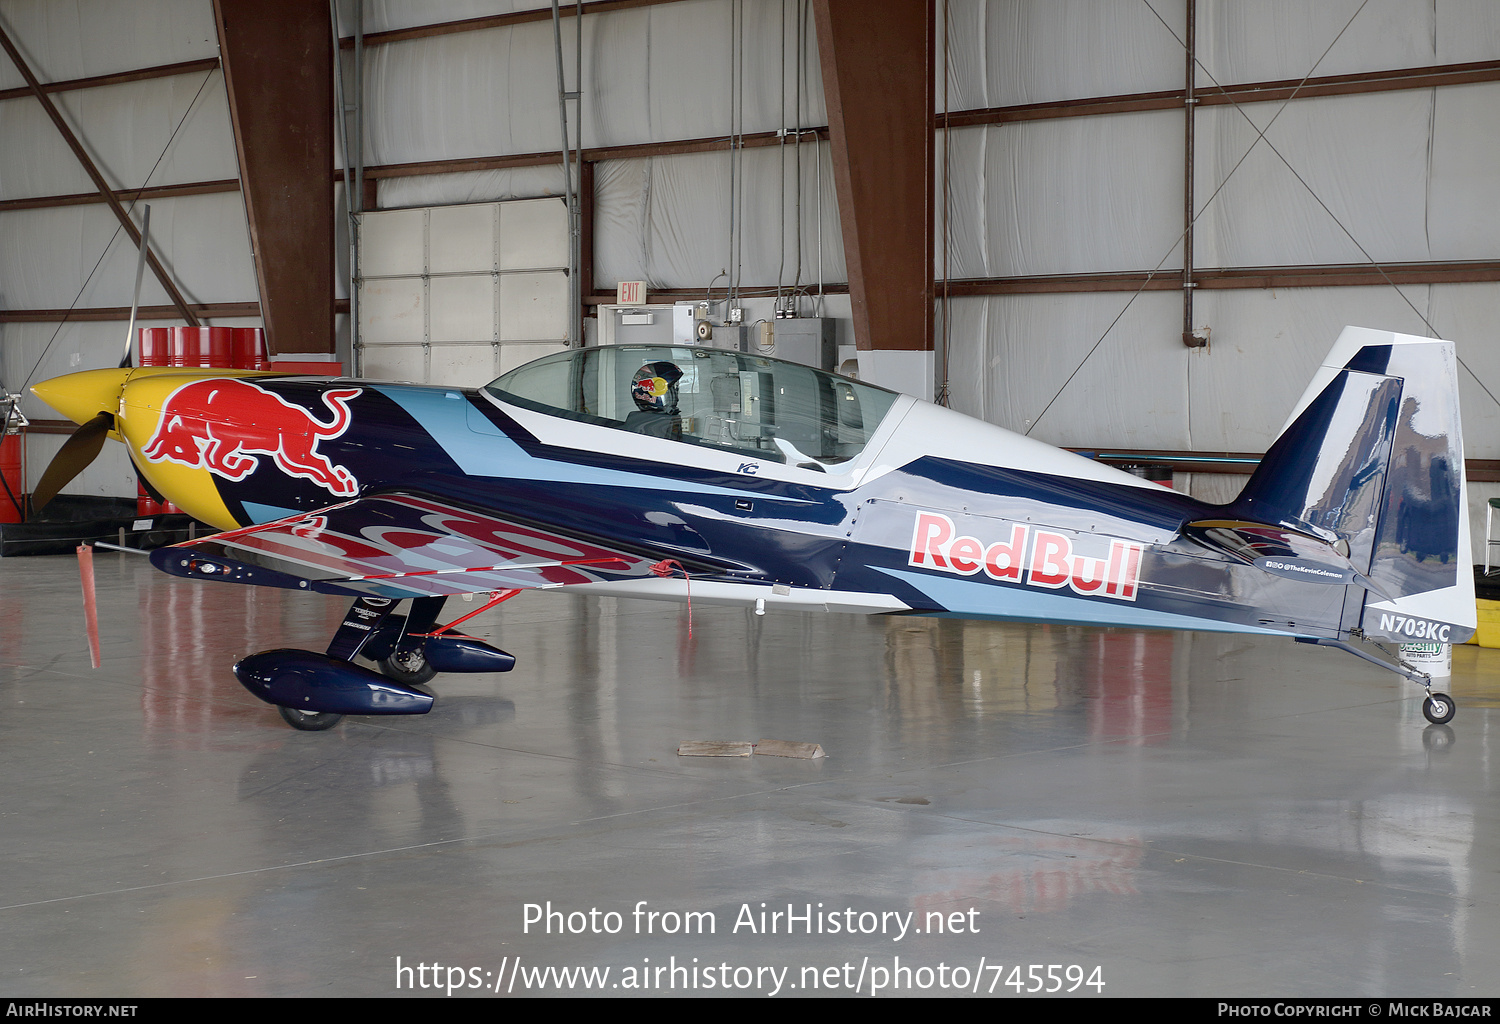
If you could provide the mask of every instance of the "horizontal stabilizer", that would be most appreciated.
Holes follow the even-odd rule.
[[[1381,587],[1362,573],[1347,556],[1347,545],[1340,539],[1332,543],[1319,536],[1266,524],[1232,520],[1200,520],[1184,525],[1182,533],[1199,544],[1275,575],[1307,582],[1335,585],[1357,584],[1389,598]]]

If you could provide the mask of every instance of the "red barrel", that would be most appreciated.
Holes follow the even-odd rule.
[[[0,440],[0,474],[9,490],[9,494],[4,493],[4,488],[0,488],[0,523],[14,523],[23,521],[17,506],[23,502],[24,480],[22,469],[22,439],[20,435],[4,435]]]
[[[226,327],[211,327],[203,329],[208,334],[205,342],[200,343],[200,354],[206,359],[201,365],[209,367],[226,368],[233,367],[233,329]]]
[[[171,332],[170,357],[168,365],[174,367],[198,367],[202,365],[199,350],[200,333],[202,329],[185,327],[172,327]]]
[[[266,370],[270,369],[264,338],[263,328],[238,327],[232,329],[232,366],[243,369]]]
[[[139,329],[138,366],[165,366],[191,368],[258,368],[252,363],[238,363],[235,342],[236,334],[242,331],[252,332],[258,336],[260,328],[198,327],[155,327]],[[254,357],[258,337],[247,338],[244,346]]]
[[[154,327],[152,328],[140,328],[138,332],[139,340],[138,347],[137,365],[145,367],[168,366],[171,348],[171,329],[164,327]]]

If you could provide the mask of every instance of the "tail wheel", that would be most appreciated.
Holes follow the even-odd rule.
[[[409,686],[422,684],[428,682],[437,674],[435,669],[428,663],[423,652],[419,649],[414,651],[397,651],[389,658],[378,660],[377,665],[382,673],[395,681]]]
[[[1425,698],[1422,707],[1423,714],[1431,723],[1439,725],[1449,722],[1454,716],[1457,708],[1449,695],[1441,693],[1434,693]]]
[[[293,728],[302,731],[324,731],[336,725],[344,716],[338,713],[309,712],[278,705],[278,711],[285,722]]]

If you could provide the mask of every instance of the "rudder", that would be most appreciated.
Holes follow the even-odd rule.
[[[1455,351],[1451,342],[1352,327],[1345,329],[1297,405],[1291,419],[1231,509],[1234,515],[1311,532],[1337,545],[1377,589],[1364,591],[1362,603],[1347,609],[1343,629],[1361,628],[1366,636],[1401,641],[1461,642],[1473,633],[1476,621]]]

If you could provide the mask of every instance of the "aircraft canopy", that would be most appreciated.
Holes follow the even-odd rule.
[[[820,470],[857,458],[892,406],[898,394],[807,366],[738,351],[680,346],[619,345],[584,348],[548,356],[511,371],[485,387],[494,397],[537,411],[609,427],[736,451],[759,458]]]

